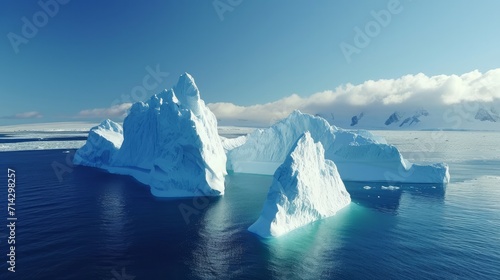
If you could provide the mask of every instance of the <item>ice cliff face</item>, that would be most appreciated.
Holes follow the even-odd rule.
[[[130,175],[139,181],[150,186],[153,195],[161,197],[181,197],[213,195],[220,195],[224,193],[224,175],[226,175],[226,156],[220,139],[217,132],[217,123],[216,118],[201,99],[198,89],[193,79],[189,74],[185,73],[179,79],[178,84],[173,88],[154,95],[146,102],[137,102],[132,106],[123,126],[123,142],[117,151],[108,159],[109,165],[103,167],[110,172],[119,174]],[[94,166],[91,162],[74,162],[78,164]],[[100,160],[97,154],[94,162]]]
[[[110,120],[105,120],[98,125],[92,128],[89,132],[87,141],[84,146],[77,150],[74,157],[74,164],[102,168],[108,167],[116,153],[121,147],[123,140],[123,130],[120,125]]]
[[[449,179],[448,166],[443,164],[428,166],[423,166],[412,164],[403,159],[396,147],[387,144],[384,139],[377,138],[367,131],[348,131],[329,125],[327,121],[321,118],[295,111],[290,116],[267,129],[256,130],[248,136],[244,144],[228,152],[228,168],[234,172],[272,175],[277,167],[281,165],[285,159],[288,152],[299,137],[308,130],[313,139],[320,142],[325,150],[325,158],[334,161],[343,180],[352,181],[379,181],[425,183],[447,183]],[[428,172],[430,168],[434,172]]]
[[[315,221],[332,216],[339,210],[348,205],[351,200],[334,163],[324,158],[325,152],[321,143],[315,143],[310,133],[306,132],[294,145],[284,161],[274,174],[274,179],[270,189],[261,214],[257,221],[249,227],[249,231],[253,232],[263,237],[276,237]]]

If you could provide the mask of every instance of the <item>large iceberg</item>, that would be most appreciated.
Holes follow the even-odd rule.
[[[331,160],[325,160],[325,152],[321,143],[315,143],[310,133],[306,132],[295,144],[281,166],[277,169],[261,214],[257,221],[249,227],[249,231],[253,232],[263,237],[276,237],[315,221],[332,216],[338,211],[350,203],[351,199],[342,181],[335,165]]]
[[[238,173],[247,173],[271,175],[284,161],[288,152],[300,136],[308,130],[311,134],[312,138],[322,144],[325,150],[325,158],[334,161],[343,180],[347,181],[394,182],[419,183],[449,183],[449,173],[447,164],[420,165],[411,163],[404,159],[396,147],[386,143],[384,139],[374,136],[370,132],[362,130],[358,131],[348,131],[332,126],[323,118],[301,113],[300,111],[294,111],[290,116],[266,129],[259,129],[248,135],[244,144],[228,151],[228,169]]]
[[[224,178],[226,174],[226,155],[217,131],[217,121],[215,116],[208,108],[200,97],[199,91],[193,79],[189,74],[185,73],[179,79],[177,85],[173,88],[154,95],[146,102],[138,102],[133,105],[124,121],[123,130],[123,142],[112,147],[107,144],[103,146],[88,143],[94,138],[94,143],[105,143],[110,142],[103,132],[88,140],[86,145],[76,152],[85,156],[85,160],[75,159],[75,164],[100,167],[112,173],[131,175],[139,181],[150,186],[152,194],[159,197],[215,196],[224,194]]]

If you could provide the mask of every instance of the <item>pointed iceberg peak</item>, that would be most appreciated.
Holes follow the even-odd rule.
[[[307,130],[296,142],[285,160],[276,171],[267,198],[260,216],[256,222],[249,227],[249,231],[253,232],[263,237],[277,237],[303,226],[321,219],[333,216],[336,212],[349,204],[351,199],[342,181],[335,165],[332,161],[325,159],[323,146],[320,142],[316,143]]]
[[[174,91],[178,97],[184,96],[191,97],[196,97],[198,100],[200,97],[199,90],[195,82],[193,77],[188,73],[185,73],[180,76],[178,81],[176,85],[173,87]]]
[[[180,76],[178,81],[176,85],[173,89],[178,99],[183,107],[192,111],[194,115],[199,116],[199,109],[200,95],[199,90],[193,78],[190,74],[186,72]]]
[[[294,154],[299,154],[299,156],[304,156],[305,150],[307,150],[303,147],[310,147],[314,146],[320,151],[319,155],[320,154],[324,155],[324,149],[320,142],[316,143],[314,141],[309,130],[302,134],[302,135],[296,142],[291,149],[291,153],[288,155],[293,158]]]
[[[224,194],[224,177],[226,173],[226,157],[222,143],[217,130],[217,119],[200,97],[198,89],[192,77],[186,73],[180,77],[176,86],[171,89],[162,91],[154,95],[145,102],[140,101],[133,104],[130,113],[125,119],[122,130],[120,125],[108,120],[91,130],[86,144],[77,151],[74,160],[75,164],[99,167],[113,173],[133,176],[139,182],[149,185],[153,196],[163,197],[218,196]]]

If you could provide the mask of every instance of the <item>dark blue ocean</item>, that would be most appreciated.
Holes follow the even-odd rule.
[[[71,166],[70,161],[73,150],[0,151],[0,279],[136,279],[433,279],[500,279],[500,133],[484,132],[397,132],[375,132],[400,148],[410,160],[446,162],[450,165],[452,180],[448,185],[415,185],[345,182],[354,202],[335,216],[304,227],[276,240],[262,240],[245,229],[257,219],[272,180],[271,176],[231,174],[227,177],[226,193],[223,197],[176,200],[155,199],[145,186],[128,177],[108,174],[92,168]],[[7,168],[15,169],[16,176],[16,273],[8,272],[7,185]]]

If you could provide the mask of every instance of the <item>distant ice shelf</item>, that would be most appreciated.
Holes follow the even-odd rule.
[[[26,124],[12,125],[0,126],[0,133],[17,132],[78,132],[82,132],[87,131],[95,125],[95,123],[89,122],[53,122],[51,123],[38,123]]]
[[[4,143],[0,144],[0,152],[28,151],[39,150],[47,150],[70,149],[77,149],[83,146],[86,141],[28,141],[30,142],[10,143]]]
[[[63,126],[58,128],[58,122],[50,125],[44,124],[48,127],[40,126],[36,126],[34,130],[18,130],[18,128],[28,128],[25,126],[12,126],[12,131],[0,131],[4,136],[0,136],[0,140],[14,140],[0,143],[0,152],[17,151],[46,150],[71,149],[80,149],[86,142],[86,140],[69,140],[73,137],[87,137],[91,126],[86,131],[74,130],[69,130],[72,123],[63,123]],[[243,128],[233,127],[223,127],[225,126],[217,128],[225,149],[230,149],[235,147],[236,141],[242,141],[243,137],[239,140],[231,140],[253,132],[256,128],[241,127]],[[18,139],[32,139],[32,141],[17,142]],[[50,139],[57,138],[64,138],[68,138],[68,140],[59,140],[55,141]],[[75,125],[81,125],[78,121]],[[121,126],[118,122],[117,124]]]

